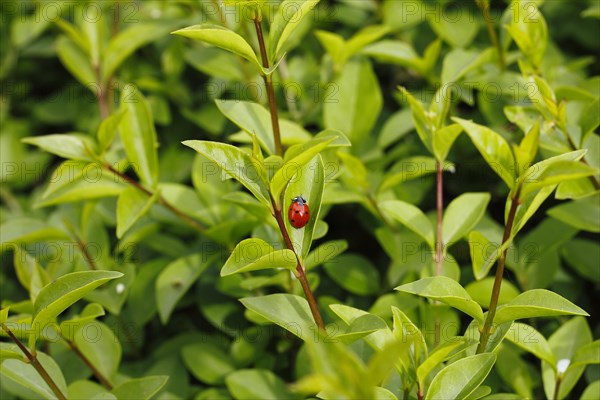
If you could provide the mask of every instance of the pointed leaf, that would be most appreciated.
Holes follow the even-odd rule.
[[[275,154],[275,146],[273,136],[273,131],[269,111],[261,105],[257,103],[244,101],[230,100],[216,100],[215,102],[220,111],[229,119],[246,132],[251,135],[255,135],[263,148],[271,155]]]
[[[118,400],[147,400],[151,398],[162,389],[169,379],[169,376],[159,376],[147,376],[142,378],[132,379],[126,381],[120,384],[113,389],[112,392]]]
[[[123,190],[119,196],[117,202],[116,220],[117,224],[116,234],[119,239],[144,215],[146,214],[151,207],[157,200],[160,196],[160,192],[156,191],[153,196],[149,196],[133,186],[130,186]]]
[[[57,41],[56,46],[57,55],[61,62],[70,73],[83,85],[91,90],[95,91],[98,87],[97,79],[88,56],[74,41],[62,35]]]
[[[503,137],[489,128],[469,121],[458,118],[453,118],[453,120],[461,125],[487,163],[502,179],[507,184],[510,189],[514,188],[516,178],[515,173],[515,161],[509,145]]]
[[[164,325],[168,322],[169,318],[177,303],[194,283],[199,276],[212,262],[212,258],[203,253],[199,253],[177,259],[165,267],[156,280],[156,300],[161,321]]]
[[[310,218],[306,225],[300,229],[293,228],[288,218],[284,218],[284,223],[292,241],[296,254],[304,258],[308,255],[311,246],[316,225],[319,217],[325,182],[324,168],[321,156],[318,154],[307,163],[300,169],[296,173],[291,179],[284,193],[284,201],[293,199],[300,194],[308,202]],[[284,202],[283,206],[288,206]],[[288,211],[285,207],[283,211]]]
[[[495,353],[483,353],[461,359],[447,366],[436,375],[430,385],[425,397],[426,400],[441,399],[464,399],[476,389],[485,379],[493,367],[496,357]]]
[[[323,108],[325,128],[340,130],[345,133],[354,144],[359,143],[369,135],[379,116],[383,102],[380,85],[369,61],[365,59],[353,59],[346,64],[334,84],[328,86]]]
[[[120,133],[128,159],[132,162],[136,173],[143,182],[153,187],[158,183],[158,169],[157,138],[151,111],[150,107],[143,95],[135,86],[129,86],[127,90],[123,90],[121,101],[121,107],[127,111],[120,124]]]
[[[298,27],[302,21],[319,2],[321,0],[284,0],[279,6],[271,27],[270,26],[268,52],[269,60],[273,63],[281,56],[283,52],[287,50],[286,44],[293,33]]]
[[[432,249],[434,246],[434,232],[432,224],[422,211],[418,207],[406,202],[398,200],[391,200],[380,203],[381,210],[392,218],[400,222],[415,233],[423,238]]]
[[[98,271],[85,271],[69,273],[60,277],[53,282],[42,289],[38,295],[34,304],[34,311],[32,317],[32,326],[39,327],[30,335],[29,344],[32,349],[41,331],[45,328],[47,324],[55,320],[60,313],[83,297],[84,295],[110,280],[123,276],[121,272],[97,270]]]
[[[554,355],[547,341],[541,333],[531,326],[520,322],[515,322],[505,337],[514,344],[528,352],[534,355],[541,360],[545,361],[554,367],[556,363]]]
[[[509,321],[526,318],[541,317],[563,315],[578,315],[589,316],[589,314],[582,309],[556,293],[543,289],[533,289],[519,295],[504,306],[499,308],[494,319],[494,324],[500,324],[504,322]]]
[[[217,164],[218,167],[237,180],[249,190],[261,203],[270,208],[271,204],[266,175],[265,168],[249,155],[236,147],[226,144],[216,142],[193,140],[181,142]],[[203,173],[208,173],[213,174],[218,173],[213,169],[209,169],[209,166],[202,165]]]
[[[483,323],[483,312],[480,306],[475,302],[471,298],[464,288],[457,282],[450,278],[441,276],[426,278],[410,283],[396,287],[395,290],[414,294],[434,300],[440,301],[469,315],[478,321]]]
[[[445,161],[448,154],[457,137],[459,136],[463,129],[459,124],[451,124],[453,125],[446,126],[438,130],[433,133],[432,146],[433,153],[438,161],[441,162]]]
[[[430,125],[430,121],[426,114],[425,108],[422,103],[415,98],[410,92],[403,87],[399,87],[400,92],[406,97],[411,108],[414,124],[421,141],[430,153],[433,154],[432,135],[432,130]]]
[[[17,359],[10,359],[2,362],[0,366],[0,378],[2,382],[3,393],[7,392],[16,394],[19,398],[28,399],[36,399],[40,398],[49,399],[55,399],[56,395],[54,393],[31,364]],[[38,350],[37,355],[38,360],[63,394],[67,394],[67,384],[60,368],[53,358]]]
[[[318,329],[315,324],[307,301],[303,298],[295,295],[287,294],[273,294],[259,297],[247,298],[240,299],[243,305],[250,310],[257,313],[271,322],[276,324],[292,333],[305,341],[314,341]]]
[[[490,193],[464,193],[451,202],[444,213],[443,220],[443,246],[444,248],[468,234],[478,223],[485,213],[488,204],[491,198]]]
[[[298,148],[294,147],[287,151],[289,152],[294,151],[294,156],[289,159],[286,152],[285,162],[272,178],[270,184],[270,191],[277,204],[279,203],[280,197],[290,182],[315,156],[331,144],[335,140],[332,138],[328,139],[324,138],[322,139],[314,139],[302,145],[298,145]]]
[[[222,26],[206,24],[207,25],[196,25],[188,27],[172,32],[172,34],[178,35],[201,41],[229,51],[242,57],[255,64],[258,69],[262,72],[262,66],[259,62],[254,51],[248,42],[240,35]]]
[[[133,24],[128,28],[120,32],[111,39],[105,51],[105,56],[102,71],[102,82],[106,83],[119,67],[134,51],[143,46],[150,43],[155,42],[160,38],[164,37],[171,31],[181,24],[178,20],[174,22],[170,21],[168,22],[156,22]]]
[[[291,270],[295,269],[297,264],[297,260],[294,252],[288,249],[276,250],[264,240],[256,238],[252,238],[241,241],[235,248],[221,270],[221,276],[228,276],[233,274],[253,271],[265,269],[274,269],[283,268]]]
[[[97,139],[99,144],[99,150],[100,154],[104,153],[111,145],[113,140],[118,132],[118,128],[120,124],[122,119],[127,111],[127,109],[119,109],[119,110],[102,121],[98,129],[97,135]]]
[[[282,379],[271,371],[263,369],[244,369],[237,370],[229,374],[225,379],[226,386],[235,399],[242,400],[249,400],[260,399],[269,400],[290,399],[299,398],[291,393]]]
[[[93,161],[96,144],[94,140],[87,135],[74,133],[68,134],[55,134],[40,136],[29,137],[22,139],[23,142],[29,144],[37,146],[46,151],[64,158],[85,161]]]

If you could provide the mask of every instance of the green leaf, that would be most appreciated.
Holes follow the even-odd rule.
[[[28,243],[54,239],[61,240],[69,240],[70,238],[66,233],[43,221],[37,219],[24,217],[19,217],[8,220],[0,225],[2,233],[0,239],[1,249],[8,245],[16,245],[22,243]]]
[[[588,136],[591,135],[598,126],[600,126],[600,98],[597,98],[588,104],[585,109],[582,113],[579,119],[579,124],[581,127],[581,139],[580,143],[583,144],[585,143]]]
[[[577,367],[590,365],[595,364],[600,364],[600,340],[595,340],[593,342],[583,346],[578,349],[574,355],[568,368],[565,372],[565,375],[569,374],[570,370],[576,369]]]
[[[278,7],[277,12],[271,25],[269,34],[268,55],[269,59],[273,64],[288,48],[288,42],[293,33],[299,26],[302,21],[319,2],[321,0],[284,0]]]
[[[227,276],[235,274],[259,270],[283,268],[291,270],[295,269],[297,264],[297,260],[294,252],[288,249],[276,250],[269,244],[262,239],[254,238],[241,241],[235,248],[221,270],[221,276]]]
[[[489,128],[469,121],[458,118],[451,118],[456,122],[460,124],[463,128],[490,167],[501,177],[511,190],[514,187],[516,178],[515,173],[515,161],[509,145],[503,137]]]
[[[212,261],[212,257],[204,253],[199,253],[179,258],[167,265],[157,278],[155,287],[156,291],[156,298],[160,319],[163,324],[167,323],[177,303],[194,283],[201,273],[209,266]]]
[[[123,118],[127,111],[127,109],[120,109],[102,121],[98,129],[97,134],[99,153],[102,154],[109,148],[113,141],[118,131],[119,126]]]
[[[540,127],[540,123],[538,120],[526,134],[518,146],[513,145],[513,149],[517,164],[519,177],[529,168],[537,153],[539,145]]]
[[[111,38],[106,48],[102,71],[102,82],[106,84],[122,63],[134,52],[139,48],[147,44],[155,42],[169,33],[180,24],[179,20],[172,22],[156,22],[133,24],[128,28],[120,32]]]
[[[443,248],[462,238],[470,232],[477,224],[484,215],[491,197],[490,193],[464,193],[453,200],[448,206],[443,217]]]
[[[206,25],[196,25],[188,27],[172,32],[172,34],[178,35],[201,41],[229,51],[242,57],[255,64],[259,71],[263,71],[262,65],[258,60],[254,51],[248,42],[240,35],[224,27],[216,25],[204,24]]]
[[[2,385],[3,393],[12,393],[20,398],[27,399],[36,399],[40,398],[49,399],[55,399],[56,395],[54,393],[30,363],[15,359],[9,359],[2,362],[0,366],[0,374]],[[38,351],[37,356],[38,360],[58,387],[63,394],[67,394],[67,386],[62,371],[54,359],[44,353]]]
[[[393,323],[393,334],[396,341],[403,344],[403,348],[398,361],[402,364],[405,371],[410,371],[410,375],[414,376],[418,367],[428,356],[427,346],[423,334],[419,329],[401,310],[392,305]]]
[[[567,181],[595,175],[599,170],[577,161],[559,159],[554,161],[554,157],[545,160],[530,167],[523,176],[524,182],[521,192],[522,196],[546,186],[555,185]],[[544,163],[551,160],[552,162]]]
[[[575,238],[564,244],[561,248],[561,253],[565,261],[577,272],[588,280],[596,283],[600,283],[600,277],[597,264],[600,251],[600,245],[597,241]]]
[[[158,171],[157,138],[151,110],[148,104],[140,90],[134,86],[129,86],[127,90],[123,90],[121,98],[121,107],[127,111],[120,124],[120,133],[128,159],[132,162],[136,173],[143,182],[154,188],[158,182]]]
[[[39,336],[41,331],[61,313],[88,293],[108,281],[123,276],[122,272],[97,270],[95,271],[85,271],[69,273],[60,277],[53,282],[43,288],[38,295],[34,304],[34,311],[32,317],[32,326],[37,327],[30,336],[29,341],[29,347],[34,348],[36,341]]]
[[[92,399],[113,400],[117,400],[117,398],[105,388],[97,383],[86,380],[78,380],[69,384],[67,398],[70,399]]]
[[[307,256],[311,247],[315,229],[319,217],[325,181],[323,162],[319,153],[295,173],[286,189],[283,198],[289,201],[300,194],[308,202],[310,218],[308,222],[303,228],[299,229],[292,227],[289,218],[285,218],[284,222],[293,244],[296,253],[303,258]]]
[[[281,167],[275,174],[271,180],[270,185],[270,191],[277,204],[279,205],[280,197],[292,179],[299,174],[310,161],[319,153],[329,146],[334,140],[334,138],[324,138],[313,139],[313,140],[302,145],[294,146],[287,151],[284,159],[284,163]],[[298,185],[302,186],[308,183],[303,182]],[[313,176],[316,180],[317,175]]]
[[[304,268],[308,271],[336,257],[341,254],[348,249],[348,242],[344,240],[338,240],[334,241],[329,241],[324,243],[320,245],[312,251],[306,257],[304,261]]]
[[[447,359],[456,354],[461,350],[464,351],[469,343],[463,340],[453,340],[451,341],[443,342],[433,350],[429,356],[419,365],[416,372],[417,380],[420,387],[425,387],[425,383],[430,374],[440,365]]]
[[[413,69],[421,74],[425,74],[423,62],[412,46],[408,43],[397,40],[383,40],[367,46],[363,49],[362,54],[363,54],[373,57],[378,61],[401,66]]]
[[[347,328],[340,330],[339,333],[336,329],[331,337],[332,340],[339,340],[346,344],[352,343],[359,339],[369,335],[381,329],[389,329],[385,321],[377,315],[370,314],[366,314],[351,320],[350,324],[345,324]],[[341,313],[340,308],[345,306],[337,304],[333,304],[329,307],[337,314]]]
[[[439,162],[444,162],[454,142],[459,135],[462,131],[462,127],[457,124],[451,124],[453,125],[446,126],[438,130],[434,131],[433,136],[432,143],[432,147],[433,153]]]
[[[44,192],[41,198],[35,203],[35,207],[44,207],[56,204],[118,195],[125,187],[122,182],[121,178],[105,170],[97,163],[88,163],[80,161],[68,160],[59,165],[54,171]]]
[[[579,349],[587,345],[593,341],[592,333],[584,317],[576,317],[561,324],[559,328],[550,336],[548,342],[554,354],[557,365],[555,366],[542,362],[542,377],[544,390],[548,398],[552,398],[561,399],[565,398],[578,382],[586,367],[582,365],[573,368],[566,374],[568,368]],[[559,392],[555,394],[557,375],[558,372],[562,372],[561,382]]]
[[[481,306],[485,308],[489,308],[490,300],[490,295],[492,292],[494,282],[494,278],[488,277],[481,280],[471,282],[464,288],[475,301]],[[503,279],[498,300],[498,305],[506,304],[520,294],[519,290],[509,281]]]
[[[468,47],[476,36],[479,30],[479,24],[474,22],[474,17],[469,10],[471,10],[471,7],[443,7],[439,4],[431,14],[428,10],[424,15],[427,17],[428,22],[432,29],[438,36],[449,44],[454,47]]]
[[[434,300],[440,301],[469,315],[478,321],[483,323],[483,312],[480,306],[475,302],[471,298],[464,288],[456,281],[447,277],[441,276],[437,276],[423,279],[397,287],[393,290],[414,294]]]
[[[342,65],[349,59],[370,43],[374,42],[390,32],[389,27],[384,25],[368,25],[352,36],[345,44],[340,62]]]
[[[534,355],[541,360],[545,361],[555,368],[556,361],[552,350],[543,335],[531,326],[520,322],[515,322],[511,327],[505,338],[524,350]]]
[[[0,363],[8,359],[15,359],[23,361],[25,356],[18,346],[14,343],[0,342]],[[4,324],[5,321],[1,321],[0,323]]]
[[[105,378],[111,381],[118,369],[121,359],[122,352],[120,342],[109,327],[99,321],[95,321],[84,325],[74,337],[76,346],[79,350]],[[92,336],[95,340],[91,340]],[[94,332],[93,336],[91,332]]]
[[[496,353],[498,358],[496,362],[495,369],[502,380],[517,393],[523,398],[533,398],[533,380],[530,366],[522,357],[520,352],[512,346],[502,346]]]
[[[532,289],[521,294],[502,307],[499,308],[494,319],[494,323],[499,324],[509,321],[526,318],[541,317],[563,315],[578,315],[589,316],[589,314],[579,307],[557,294],[553,292],[543,289]]]
[[[216,100],[215,102],[220,111],[229,119],[250,135],[255,135],[263,148],[270,155],[275,154],[275,146],[273,136],[273,131],[269,111],[264,107],[258,103],[234,100]]]
[[[548,43],[548,33],[546,23],[535,3],[517,2],[512,7],[513,15],[512,24],[504,26],[505,27],[522,52],[536,65],[540,64]]]
[[[421,141],[430,153],[433,154],[432,135],[431,122],[427,115],[423,104],[419,101],[407,90],[403,87],[399,87],[401,94],[406,97],[411,108],[414,124]]]
[[[22,139],[23,142],[29,144],[37,146],[46,151],[64,158],[85,161],[93,161],[96,144],[94,140],[87,135],[76,133],[68,134],[55,134],[40,136],[29,137]]]
[[[30,290],[31,282],[32,277],[36,268],[40,266],[36,258],[23,249],[18,245],[14,245],[13,248],[14,253],[13,258],[13,262],[17,278],[23,287],[29,291]]]
[[[221,169],[244,185],[261,203],[270,208],[271,204],[267,181],[267,175],[263,165],[246,153],[234,146],[222,143],[206,141],[192,140],[182,142],[183,144],[195,150],[216,164]],[[203,172],[214,174],[218,172],[213,169],[208,169],[208,165],[202,165]]]
[[[113,389],[112,392],[118,400],[147,400],[151,398],[161,390],[169,379],[169,376],[164,376],[158,375],[156,376],[147,376],[142,378],[132,379],[126,381],[120,384]]]
[[[235,370],[233,361],[227,354],[217,347],[209,343],[195,343],[184,347],[181,352],[184,362],[189,371],[199,380],[210,385],[218,385],[223,383],[226,376]]]
[[[393,219],[398,221],[415,233],[423,238],[431,248],[434,248],[434,232],[432,224],[423,212],[417,207],[407,202],[396,200],[383,201],[379,206],[381,210]]]
[[[278,325],[305,341],[310,341],[314,340],[317,330],[307,301],[303,298],[295,295],[287,294],[272,294],[265,296],[239,299],[243,305],[248,309],[260,315],[269,321]]]
[[[271,371],[262,369],[244,369],[237,370],[227,375],[225,382],[228,389],[235,399],[244,400],[262,399],[267,400],[292,399],[297,398],[288,389],[284,381]]]
[[[328,86],[328,90],[325,96],[323,110],[325,128],[341,130],[349,137],[353,144],[359,143],[369,135],[375,124],[381,111],[383,102],[380,86],[369,61],[365,59],[353,59],[346,64],[334,84]]]
[[[156,191],[153,196],[149,196],[132,185],[123,190],[118,197],[117,204],[116,218],[117,226],[116,232],[117,238],[121,239],[123,236],[142,216],[146,214],[151,207],[157,200],[160,196],[160,192]]]
[[[447,366],[436,375],[430,385],[425,397],[426,400],[433,399],[465,399],[483,382],[491,370],[496,360],[496,355],[492,353],[483,353],[461,359]]]
[[[378,292],[380,284],[380,279],[378,271],[368,258],[356,254],[343,254],[325,263],[324,268],[328,275],[338,284],[343,288],[354,294],[365,296],[371,295]]]
[[[57,40],[56,47],[58,58],[68,71],[83,85],[95,94],[97,90],[101,90],[98,86],[97,79],[87,54],[73,41],[66,37],[62,36]]]
[[[600,199],[600,195],[594,195],[592,196],[576,200],[561,204],[552,208],[547,211],[547,214],[558,220],[582,230],[598,233],[600,232],[600,209],[598,206]]]
[[[77,329],[93,321],[97,318],[105,315],[105,310],[99,303],[89,303],[84,308],[82,312],[74,317],[61,321],[60,325],[61,335],[65,338],[71,341],[75,341],[75,334]]]
[[[395,341],[391,330],[387,325],[383,326],[379,321],[380,317],[359,309],[341,304],[331,304],[330,308],[348,327],[348,335],[340,334],[342,341],[348,340],[349,341],[355,336],[360,336],[376,350],[382,351],[389,343]],[[366,332],[371,330],[375,327],[379,328],[366,336],[362,335],[361,332]],[[368,322],[371,325],[363,325]]]
[[[443,85],[448,85],[449,88],[456,88],[458,87],[457,83],[469,73],[479,67],[486,62],[489,62],[491,58],[496,51],[495,49],[486,50],[482,52],[457,48],[449,52],[445,57],[443,63],[441,78]]]

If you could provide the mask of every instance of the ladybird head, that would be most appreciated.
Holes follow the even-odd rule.
[[[302,206],[306,203],[308,202],[300,195],[293,198],[292,201],[301,205]]]

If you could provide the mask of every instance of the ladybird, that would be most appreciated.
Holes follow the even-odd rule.
[[[291,224],[294,228],[299,229],[303,227],[307,224],[310,219],[309,207],[305,199],[301,196],[294,197],[290,206],[288,210],[288,217]]]

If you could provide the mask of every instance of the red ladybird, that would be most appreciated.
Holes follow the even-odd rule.
[[[288,217],[291,224],[294,228],[299,229],[303,227],[307,224],[310,219],[309,207],[305,199],[301,196],[294,197],[290,206],[288,210]]]

